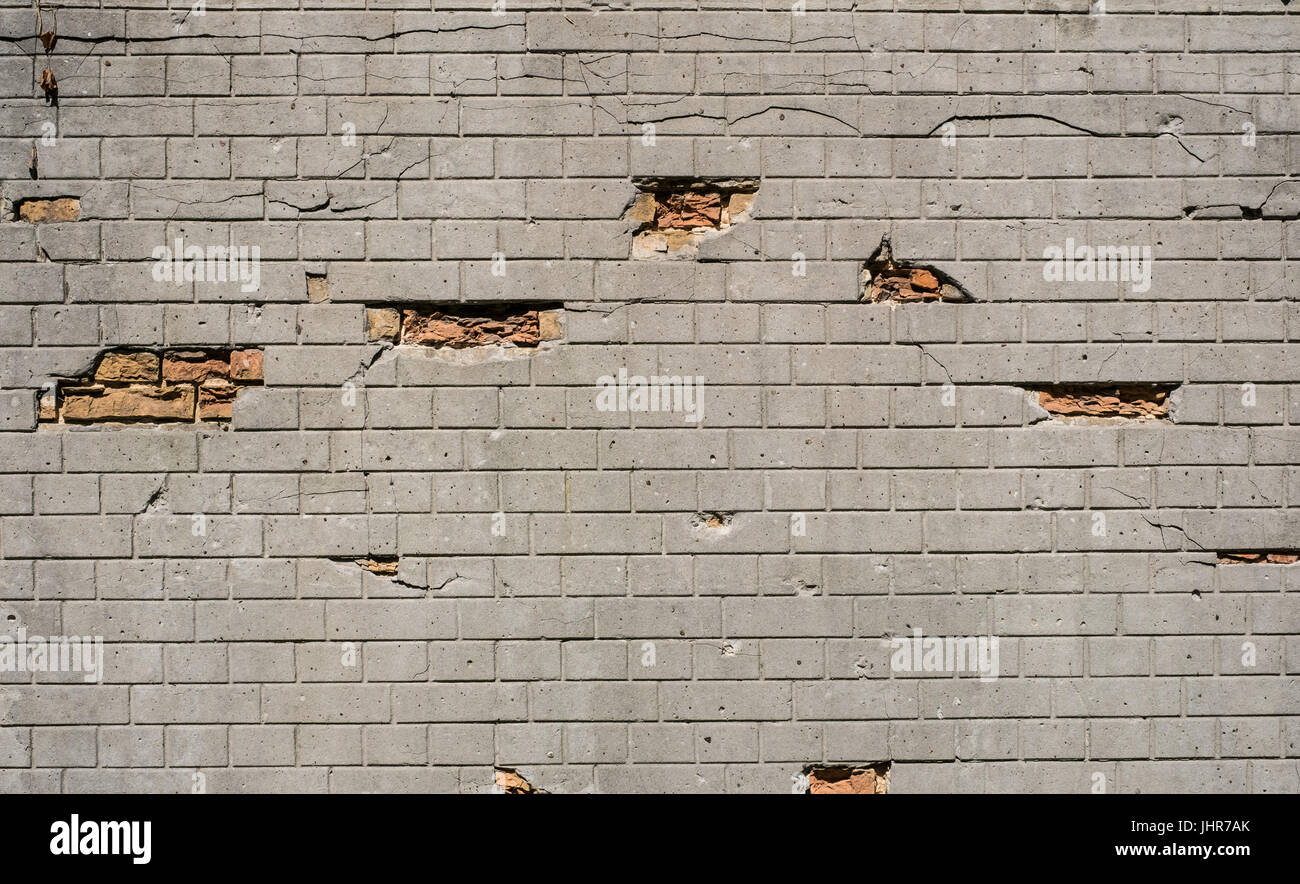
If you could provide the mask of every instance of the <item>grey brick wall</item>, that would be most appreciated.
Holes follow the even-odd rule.
[[[395,0],[209,0],[201,10],[137,0],[73,0],[57,9],[57,43],[45,53],[30,0],[0,0],[0,604],[5,633],[103,637],[102,682],[63,672],[0,671],[0,791],[489,791],[500,766],[549,791],[792,791],[809,765],[891,762],[890,791],[1300,791],[1300,565],[1284,563],[1300,546],[1300,211],[1299,18],[1277,0],[868,0],[588,3]],[[230,425],[38,425],[40,391],[116,347],[261,347],[266,385],[239,393]],[[538,348],[458,356],[369,340],[367,306],[499,302],[564,305],[564,339]],[[651,178],[757,180],[753,211],[689,255],[639,260],[624,211]],[[1165,420],[1061,420],[1044,412],[1031,389],[1057,385],[1169,385],[1173,407]],[[971,295],[969,303],[864,302],[862,269],[888,235],[896,261],[940,271]],[[597,384],[619,373],[702,378],[702,416],[600,408]],[[258,246],[260,286],[155,279],[154,248]],[[1150,248],[1151,285],[1049,278],[1046,256],[1068,244]],[[900,669],[890,639],[926,636],[999,640],[998,675]],[[37,224],[19,217],[25,200],[78,197],[78,219]],[[57,105],[41,97],[44,68],[58,80]],[[1278,561],[1227,563],[1221,555],[1272,553]]]

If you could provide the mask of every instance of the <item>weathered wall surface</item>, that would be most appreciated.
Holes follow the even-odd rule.
[[[812,766],[890,771],[853,776],[901,791],[1299,791],[1300,470],[1299,184],[1298,17],[1276,0],[870,0],[864,3],[644,0],[626,4],[399,0],[212,0],[197,10],[146,0],[88,0],[38,12],[27,0],[0,0],[0,607],[5,635],[103,637],[103,676],[0,664],[0,789],[7,791],[487,790],[526,781],[545,791],[791,791]],[[990,651],[982,671],[928,654],[927,636]],[[635,385],[656,376],[687,380],[654,411]],[[183,256],[194,246],[215,257],[199,276]],[[599,385],[624,373],[632,396]],[[828,792],[857,780],[832,772]]]

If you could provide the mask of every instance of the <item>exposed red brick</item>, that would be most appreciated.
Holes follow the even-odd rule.
[[[400,343],[434,347],[463,348],[508,343],[523,347],[535,347],[541,340],[537,309],[517,312],[497,311],[498,315],[457,315],[434,310],[405,309],[402,314]]]
[[[398,309],[390,308],[368,308],[366,312],[367,334],[367,339],[371,341],[384,341],[397,342],[400,338],[402,323],[402,313]]]
[[[255,349],[233,350],[230,355],[230,377],[235,380],[242,381],[255,381],[259,382],[264,379],[263,366],[263,354],[261,350]]]
[[[398,573],[399,561],[398,557],[367,557],[354,559],[355,564],[368,571],[379,576],[392,577]]]
[[[101,386],[69,388],[63,392],[61,415],[66,422],[114,421],[193,421],[195,413],[195,388],[190,385],[160,387],[147,385],[131,385],[124,387],[107,387]]]
[[[162,367],[164,380],[175,382],[202,382],[212,378],[228,379],[231,375],[231,357],[219,352],[205,351],[171,351],[164,355]]]
[[[561,310],[540,310],[538,314],[538,326],[539,336],[542,341],[562,340],[564,331]]]
[[[890,243],[887,238],[881,241],[880,247],[867,263],[864,272],[864,299],[873,302],[889,301],[900,302],[933,301],[950,301],[959,302],[972,300],[958,285],[941,277],[940,273],[928,268],[911,266],[894,260]]]
[[[499,790],[507,794],[546,794],[541,790],[537,789],[515,771],[507,769],[498,768],[495,772],[495,782]]]
[[[109,351],[101,356],[89,376],[61,381],[54,390],[39,398],[37,419],[43,422],[117,422],[230,421],[234,399],[243,387],[262,384],[262,351],[252,348],[240,350],[192,350],[157,352],[141,349]]]
[[[157,354],[146,351],[112,352],[104,355],[100,360],[94,374],[95,380],[103,382],[157,382],[160,376],[160,360]]]
[[[1172,389],[1171,385],[1055,385],[1038,389],[1039,404],[1051,414],[1070,417],[1125,418],[1132,419],[1166,419],[1168,415],[1168,397]]]
[[[1243,563],[1264,564],[1294,564],[1300,561],[1300,553],[1292,552],[1219,552],[1218,557],[1219,562],[1223,564],[1239,564]]]
[[[623,219],[640,224],[635,233],[633,257],[648,258],[659,256],[690,256],[710,231],[727,230],[738,217],[749,210],[753,202],[758,182],[742,179],[643,179],[637,183],[641,191],[625,213]]]
[[[307,274],[306,281],[308,299],[310,303],[322,303],[329,301],[329,289],[327,276],[323,274]]]
[[[716,228],[720,226],[722,214],[722,195],[716,191],[687,191],[675,193],[657,194],[654,223],[660,230],[705,227]]]
[[[886,794],[888,786],[888,764],[858,767],[838,766],[814,767],[808,771],[808,794]]]
[[[38,421],[56,421],[58,418],[58,396],[56,392],[52,391],[46,391],[39,397],[37,409],[37,417]]]
[[[71,197],[61,197],[57,198],[43,198],[23,199],[17,206],[17,216],[19,220],[31,223],[47,223],[76,221],[79,217],[79,198]]]
[[[233,402],[240,388],[234,384],[214,378],[198,387],[198,420],[231,420],[233,412]]]

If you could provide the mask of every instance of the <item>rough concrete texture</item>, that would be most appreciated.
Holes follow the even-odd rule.
[[[771,3],[508,4],[458,8],[360,0],[314,5],[109,3],[63,7],[48,54],[27,0],[0,0],[0,623],[7,634],[103,636],[103,673],[0,673],[0,791],[494,791],[499,767],[546,792],[802,792],[809,769],[890,767],[889,792],[1300,792],[1300,467],[1300,184],[1296,184],[1295,7],[1276,0],[1158,4],[1049,2]],[[405,309],[481,318],[563,307],[538,346],[431,347],[399,343]],[[1165,418],[1068,419],[1043,410],[1038,389],[1168,388]],[[263,383],[227,378],[203,354],[261,351]],[[183,421],[122,423],[124,397],[140,417],[195,414]]]

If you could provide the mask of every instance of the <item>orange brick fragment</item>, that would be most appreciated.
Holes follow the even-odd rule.
[[[263,352],[257,349],[233,350],[230,356],[230,376],[233,380],[242,381],[260,381],[264,380],[263,367]]]
[[[145,385],[133,385],[126,387],[92,387],[70,388],[64,392],[62,412],[63,420],[73,422],[110,421],[189,421],[195,418],[195,388],[190,385],[160,387]]]
[[[157,354],[146,351],[135,351],[131,352],[111,352],[102,357],[95,371],[95,380],[107,382],[125,382],[158,381],[160,374],[160,360]]]
[[[231,359],[224,354],[205,351],[174,351],[165,354],[163,361],[163,380],[173,382],[193,382],[200,383],[212,378],[229,379],[231,371]]]

